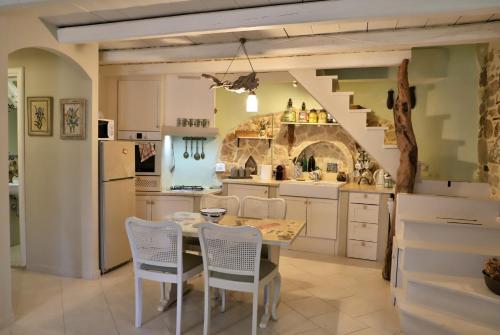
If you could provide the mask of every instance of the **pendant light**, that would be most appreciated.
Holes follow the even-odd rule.
[[[254,113],[258,111],[258,100],[255,91],[259,84],[259,80],[256,76],[256,73],[247,52],[245,45],[247,39],[240,39],[240,44],[235,56],[231,61],[221,80],[211,74],[202,74],[203,77],[208,78],[214,81],[214,83],[211,88],[221,87],[228,91],[236,93],[241,93],[248,92],[246,104],[246,112]],[[227,75],[232,64],[238,55],[240,48],[243,50],[252,71],[250,74],[241,76],[233,82],[226,80],[224,80],[226,75]]]
[[[256,95],[253,91],[248,94],[246,104],[246,112],[253,113],[258,112],[258,100]]]

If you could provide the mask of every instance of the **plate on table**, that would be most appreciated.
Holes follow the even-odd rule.
[[[174,221],[180,221],[184,223],[192,223],[197,222],[200,220],[200,216],[198,213],[188,212],[175,212],[173,216]]]

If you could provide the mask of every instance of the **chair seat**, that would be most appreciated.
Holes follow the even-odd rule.
[[[214,271],[213,270],[210,277],[226,280],[244,282],[249,282],[249,283],[253,282],[254,278],[253,276],[243,275],[238,275],[225,273]],[[260,263],[259,280],[261,280],[271,273],[272,271],[276,269],[276,265],[269,260],[261,259]]]
[[[203,264],[202,256],[195,255],[188,253],[183,253],[183,269],[184,273],[185,273]],[[165,273],[177,274],[177,267],[164,267],[155,265],[145,264],[140,265],[141,270],[149,271],[153,271]]]

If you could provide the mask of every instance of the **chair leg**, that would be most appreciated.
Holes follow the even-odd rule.
[[[257,331],[258,305],[258,300],[259,294],[258,290],[257,290],[253,292],[253,303],[252,308],[253,306],[252,315],[252,335],[257,335]]]
[[[280,301],[281,280],[281,276],[279,272],[274,279],[275,284],[274,287],[274,293],[272,309],[272,319],[276,321],[278,319],[277,308]]]
[[[266,328],[270,319],[270,314],[269,310],[270,304],[270,283],[268,283],[264,288],[264,304],[265,310],[260,322],[260,328]]]
[[[180,335],[182,331],[182,314],[183,294],[183,284],[181,280],[177,285],[177,298],[176,305],[177,303],[176,318],[176,335]]]
[[[204,322],[203,335],[208,335],[210,331],[210,325],[211,309],[210,288],[208,285],[205,285],[204,300]]]
[[[161,282],[160,285],[160,303],[157,309],[160,313],[161,312],[165,311],[168,303],[168,301],[166,297],[166,290],[165,285],[167,285],[163,282]]]
[[[221,303],[220,310],[223,314],[225,312],[226,304],[226,290],[224,289],[220,289],[220,295]]]
[[[135,326],[136,328],[140,328],[142,323],[142,278],[135,276]]]

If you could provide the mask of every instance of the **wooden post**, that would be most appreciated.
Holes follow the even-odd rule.
[[[418,150],[411,119],[411,96],[408,78],[408,66],[409,60],[405,58],[399,67],[398,74],[398,93],[396,101],[393,108],[394,120],[397,143],[400,153],[400,163],[398,168],[395,191],[396,195],[400,192],[407,193],[413,193],[418,159]],[[395,220],[396,198],[395,200],[394,209],[391,215],[391,221],[389,237],[387,245],[384,268],[382,273],[383,279],[390,280],[392,255],[393,238],[395,234]]]

